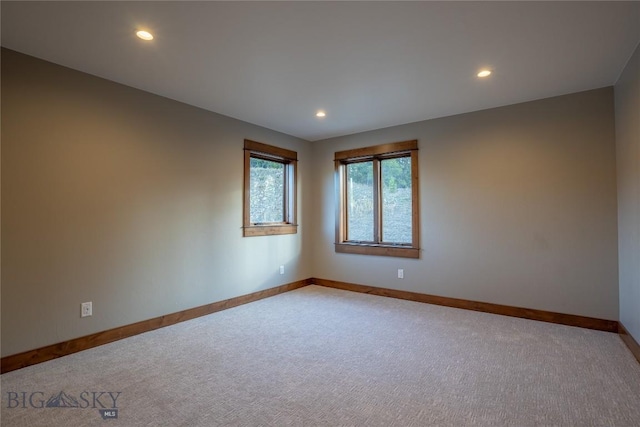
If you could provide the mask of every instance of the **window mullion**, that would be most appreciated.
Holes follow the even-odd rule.
[[[244,186],[243,209],[243,222],[244,226],[250,224],[250,197],[251,185],[250,187],[251,180],[250,176],[251,170],[250,163],[251,165],[251,160],[250,151],[244,150]]]
[[[348,181],[347,166],[343,164],[342,173],[342,189],[344,197],[345,205],[343,212],[343,217],[344,225],[342,228],[342,235],[346,241],[349,237],[350,233],[348,225],[349,221],[348,200],[347,201],[348,193]]]
[[[283,173],[283,198],[282,213],[283,223],[289,223],[288,211],[289,201],[289,191],[287,190],[289,185],[289,173],[290,175],[289,165],[285,162]]]
[[[380,194],[381,189],[380,180],[380,163],[379,159],[375,158],[373,160],[373,192],[374,230],[374,234],[373,239],[375,243],[381,243],[381,220],[382,216]]]

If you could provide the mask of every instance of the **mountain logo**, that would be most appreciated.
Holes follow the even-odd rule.
[[[63,391],[61,391],[56,395],[52,395],[47,401],[45,406],[48,408],[76,408],[80,406],[78,402],[74,396],[68,395]]]

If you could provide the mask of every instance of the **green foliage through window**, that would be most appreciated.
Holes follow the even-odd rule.
[[[254,224],[261,223],[273,223],[284,222],[284,188],[285,166],[283,163],[251,157],[250,162],[250,222]]]
[[[412,243],[412,202],[411,179],[411,156],[403,157],[355,162],[346,165],[346,186],[347,240],[352,241],[370,242],[374,241],[375,230],[374,213],[374,182],[374,168],[378,166],[381,184],[382,217],[381,224],[381,241],[394,244],[403,243]]]

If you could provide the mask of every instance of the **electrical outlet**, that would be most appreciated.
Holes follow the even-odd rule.
[[[81,317],[85,317],[92,316],[92,302],[83,302],[85,303],[81,303]]]
[[[281,275],[284,274],[284,265],[281,265],[279,268],[279,272]]]
[[[404,270],[402,269],[398,269],[398,277],[399,279],[403,279],[404,277]]]

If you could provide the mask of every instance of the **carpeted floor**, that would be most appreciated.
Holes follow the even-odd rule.
[[[640,426],[640,366],[616,334],[379,297],[314,286],[308,287],[2,375],[2,426],[480,426]]]

